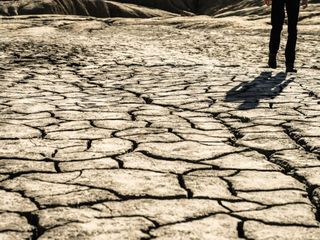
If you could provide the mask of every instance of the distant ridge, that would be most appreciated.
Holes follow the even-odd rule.
[[[0,15],[8,16],[19,15],[53,14],[70,15],[90,16],[103,18],[112,17],[134,17],[145,18],[165,16],[171,16],[176,14],[158,9],[153,9],[133,4],[120,3],[115,1],[93,0],[20,0],[0,1],[0,2]]]
[[[95,0],[0,0],[0,15],[8,16],[17,15],[55,14],[90,16],[103,18],[112,17],[131,17],[142,18],[159,17],[179,15],[201,15],[220,16],[227,12],[234,15],[255,14],[264,14],[269,12],[270,8],[262,7],[264,1],[260,0],[175,0]],[[311,0],[310,3],[320,3],[320,0]],[[251,11],[242,11],[247,8],[251,8]]]

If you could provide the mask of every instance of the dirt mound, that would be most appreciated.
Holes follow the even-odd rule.
[[[264,1],[248,0],[216,0],[212,1],[204,0],[113,0],[109,1],[101,0],[4,0],[0,1],[0,15],[21,15],[44,14],[83,15],[81,16],[108,17],[135,17],[144,18],[164,16],[171,16],[175,14],[184,15],[203,15],[218,16],[262,14],[269,13],[270,8],[262,7]],[[312,0],[311,3],[320,3],[320,0]]]
[[[263,1],[251,0],[189,0],[112,0],[117,2],[135,4],[152,8],[162,9],[163,10],[180,14],[190,13],[200,15],[214,15],[219,14],[230,11],[237,12],[241,12],[242,9],[257,7],[255,13],[266,13],[265,8],[257,8],[263,6]],[[320,3],[320,0],[311,0],[310,3]]]
[[[255,0],[217,0],[213,1],[203,0],[152,0],[154,1],[146,0],[114,0],[119,2],[126,3],[136,4],[152,8],[156,8],[168,11],[177,13],[181,13],[188,12],[196,14],[206,14],[210,15],[226,7],[233,7],[235,4],[244,3],[248,6],[257,5],[261,5],[261,3]]]
[[[131,4],[116,2],[112,1],[94,0],[31,0],[20,0],[16,1],[4,1],[0,2],[0,15],[12,16],[13,15],[25,15],[48,14],[77,15],[99,17],[103,18],[110,17],[138,17],[143,18],[165,16],[171,16],[175,14],[158,9],[153,9],[142,6]]]

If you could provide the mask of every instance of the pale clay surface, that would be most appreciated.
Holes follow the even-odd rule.
[[[263,17],[253,22],[238,17],[221,19],[205,17],[136,20],[130,19],[102,19],[55,16],[0,18],[0,167],[0,239],[257,239],[319,239],[320,179],[320,99],[319,18],[304,19],[301,23],[297,60],[298,74],[285,76],[280,69],[272,72],[265,66],[269,31],[268,19]]]

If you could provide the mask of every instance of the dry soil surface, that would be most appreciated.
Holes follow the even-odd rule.
[[[297,65],[300,73],[285,75],[281,59],[279,70],[271,71],[266,67],[268,38],[270,26],[266,17],[233,17],[216,19],[202,16],[147,19],[101,19],[59,16],[0,17],[0,195],[0,239],[265,239],[319,239],[320,157],[320,100],[319,17],[306,17],[301,21]],[[284,58],[282,49],[278,59]]]

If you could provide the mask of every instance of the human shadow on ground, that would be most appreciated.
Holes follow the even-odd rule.
[[[241,83],[228,91],[225,98],[226,102],[242,102],[238,109],[243,110],[256,108],[259,104],[261,99],[272,99],[279,95],[285,87],[286,87],[295,79],[293,78],[287,79],[287,74],[283,72],[279,72],[274,76],[272,76],[272,72],[267,72],[265,71],[260,73],[260,75],[256,77],[253,81]]]

